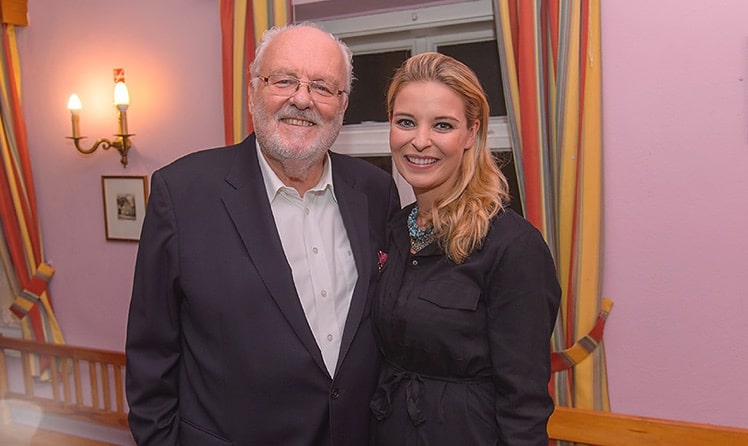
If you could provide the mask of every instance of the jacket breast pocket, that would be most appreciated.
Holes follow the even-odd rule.
[[[481,290],[476,284],[468,282],[446,281],[434,280],[427,283],[419,298],[445,309],[450,309],[472,311],[476,311],[481,295]]]

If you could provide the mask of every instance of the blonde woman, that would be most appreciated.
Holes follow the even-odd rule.
[[[396,72],[387,93],[391,151],[396,168],[413,188],[417,201],[396,214],[390,224],[388,251],[380,254],[380,279],[373,308],[375,334],[383,359],[378,388],[370,406],[374,414],[372,440],[374,446],[420,445],[424,446],[547,445],[546,423],[554,407],[548,389],[550,374],[550,338],[561,297],[553,259],[539,231],[508,207],[508,187],[487,146],[488,103],[477,77],[467,66],[452,58],[434,52],[411,57]]]

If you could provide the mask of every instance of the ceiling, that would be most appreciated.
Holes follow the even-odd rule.
[[[295,21],[317,21],[335,18],[348,17],[395,10],[410,9],[422,7],[464,2],[472,0],[361,0],[293,0]]]

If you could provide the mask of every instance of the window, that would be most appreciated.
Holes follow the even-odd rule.
[[[369,122],[387,122],[385,94],[388,82],[396,68],[411,55],[411,50],[395,50],[374,53],[354,54],[353,61],[353,66],[355,77],[353,88],[350,95],[349,105],[344,118],[344,124],[357,124]]]
[[[492,116],[506,116],[506,107],[502,84],[501,73],[498,55],[498,48],[496,39],[490,40],[437,46],[436,51],[450,56],[461,61],[473,69],[478,77],[487,95]],[[496,57],[486,57],[491,55],[496,55]]]
[[[19,320],[11,313],[10,308],[14,301],[15,295],[13,288],[10,281],[10,275],[13,269],[4,263],[7,260],[9,261],[5,255],[0,260],[3,264],[0,267],[0,335],[21,338],[21,329]]]
[[[355,124],[371,122],[387,122],[385,98],[388,82],[394,72],[401,63],[416,52],[411,48],[368,53],[354,53],[353,62],[355,79],[348,109],[344,120],[344,124]],[[463,62],[475,71],[488,97],[492,116],[506,116],[506,108],[501,80],[497,43],[492,37],[490,40],[429,45],[428,50],[448,55]]]

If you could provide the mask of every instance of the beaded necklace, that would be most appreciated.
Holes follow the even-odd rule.
[[[415,253],[419,251],[430,244],[434,241],[433,224],[425,228],[419,228],[416,220],[418,213],[418,206],[416,205],[409,214],[407,222],[409,232],[411,253]]]

